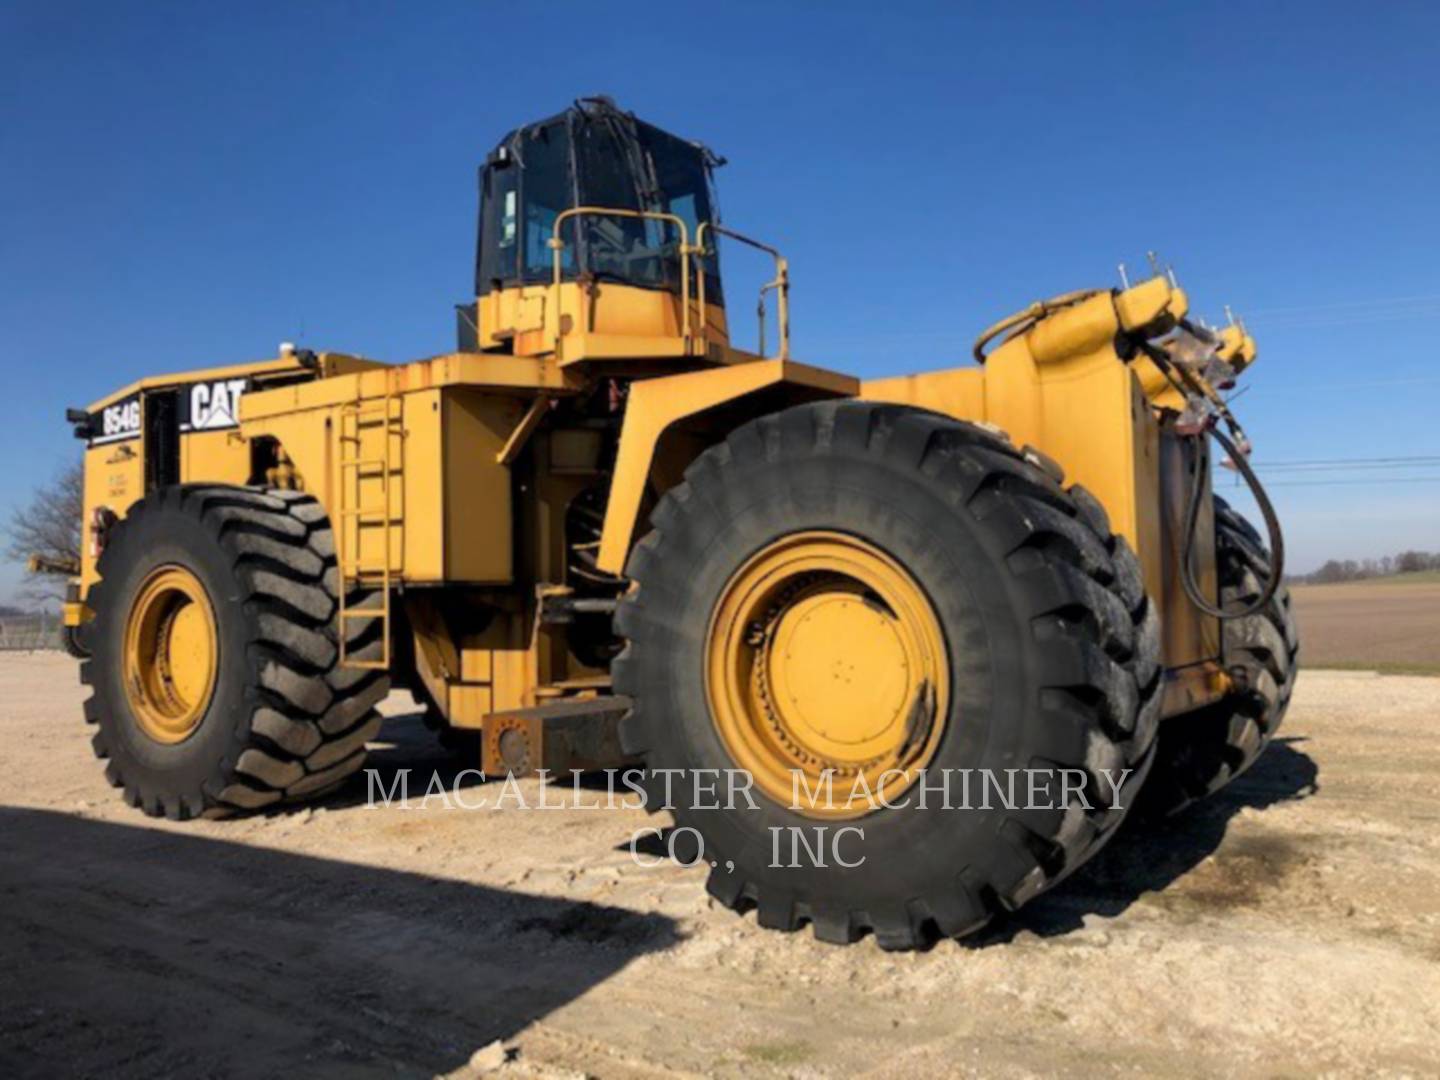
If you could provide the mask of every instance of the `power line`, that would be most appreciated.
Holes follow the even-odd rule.
[[[1299,459],[1290,461],[1260,462],[1251,463],[1253,468],[1276,469],[1322,467],[1367,466],[1393,466],[1405,464],[1428,463],[1440,462],[1440,455],[1408,455],[1388,457],[1369,457],[1318,459]]]
[[[1440,455],[1400,455],[1402,456],[1313,459],[1254,463],[1253,468],[1269,475],[1279,474],[1279,478],[1267,480],[1266,487],[1311,486],[1344,486],[1404,483],[1426,483],[1440,481],[1440,476],[1424,473],[1420,475],[1376,475],[1361,477],[1328,476],[1324,475],[1359,471],[1385,473],[1440,467]],[[1240,478],[1236,475],[1237,486]]]
[[[1302,313],[1327,310],[1372,307],[1401,304],[1426,303],[1432,302],[1440,305],[1440,293],[1376,298],[1364,300],[1337,301],[1324,304],[1296,305],[1256,309],[1252,314]]]
[[[1414,378],[1357,380],[1326,382],[1290,381],[1282,383],[1247,384],[1246,390],[1254,390],[1262,394],[1281,391],[1291,395],[1297,391],[1348,389],[1379,387],[1440,384],[1440,377],[1418,377]]]
[[[1268,475],[1278,474],[1282,476],[1302,474],[1358,472],[1388,472],[1402,469],[1440,466],[1440,458],[1431,458],[1391,463],[1377,462],[1361,462],[1345,464],[1303,465],[1280,467],[1265,467],[1256,469]]]
[[[1418,477],[1376,477],[1324,480],[1284,480],[1268,482],[1266,488],[1297,486],[1325,486],[1372,485],[1391,483],[1417,483],[1440,482],[1440,476],[1420,476]]]
[[[1254,309],[1245,313],[1247,320],[1271,329],[1341,326],[1377,322],[1387,322],[1407,319],[1440,317],[1440,294],[1431,293],[1342,301],[1319,304],[1293,305]]]
[[[1391,465],[1379,464],[1336,466],[1304,467],[1260,470],[1267,475],[1276,475],[1280,478],[1319,474],[1357,472],[1373,473],[1377,472],[1382,473],[1391,472],[1402,469],[1440,466],[1440,459],[1405,463],[1399,463]]]
[[[1271,318],[1263,316],[1247,318],[1247,323],[1252,323],[1262,331],[1270,330],[1341,327],[1429,318],[1440,316],[1440,306],[1427,306],[1410,309],[1397,309],[1386,311],[1343,313],[1305,317],[1291,317]]]

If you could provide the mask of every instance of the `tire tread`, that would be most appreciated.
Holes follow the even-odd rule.
[[[92,742],[97,757],[107,760],[106,778],[147,814],[178,819],[224,816],[264,809],[285,800],[304,799],[337,786],[364,764],[364,744],[377,734],[382,720],[375,708],[390,690],[386,674],[338,667],[336,564],[333,534],[322,505],[302,492],[207,484],[166,489],[143,498],[116,527],[118,534],[157,509],[197,516],[224,551],[245,591],[239,604],[251,626],[249,652],[257,674],[248,714],[237,730],[233,747],[195,794],[148,794],[126,780],[122,765],[114,759],[101,721],[106,707],[94,694],[85,703],[86,722],[101,725]],[[347,652],[359,656],[379,656],[381,644],[376,627],[357,623],[348,627]],[[101,578],[91,596],[96,609],[105,603],[107,562],[102,557]],[[88,664],[81,667],[82,683],[94,685]],[[365,603],[368,595],[358,591],[354,602]]]

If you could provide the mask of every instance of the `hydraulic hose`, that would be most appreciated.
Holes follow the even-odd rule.
[[[1205,480],[1209,472],[1209,454],[1204,434],[1196,435],[1197,459],[1185,517],[1184,534],[1185,540],[1180,569],[1182,586],[1191,602],[1204,614],[1223,620],[1243,618],[1258,613],[1270,603],[1283,580],[1284,550],[1283,536],[1277,516],[1267,494],[1246,457],[1231,439],[1216,427],[1208,432],[1226,451],[1253,494],[1264,518],[1271,549],[1270,574],[1259,597],[1241,609],[1229,610],[1210,604],[1202,594],[1194,578],[1193,557],[1200,506],[1205,492]]]
[[[986,359],[985,347],[994,338],[1008,331],[1012,331],[1011,337],[1022,331],[1018,328],[1029,329],[1028,325],[1063,307],[1075,304],[1098,294],[1104,290],[1086,289],[1069,292],[1043,301],[1037,301],[1022,311],[1015,313],[987,328],[974,343],[972,353],[977,363],[984,364]]]

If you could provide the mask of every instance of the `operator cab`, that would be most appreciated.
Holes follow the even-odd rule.
[[[557,116],[513,131],[490,154],[480,176],[481,200],[475,275],[475,303],[457,307],[460,350],[535,356],[555,354],[564,364],[585,360],[646,360],[690,357],[712,362],[730,359],[716,241],[721,231],[714,208],[712,170],[723,162],[702,144],[683,140],[618,109],[608,98],[583,99]]]

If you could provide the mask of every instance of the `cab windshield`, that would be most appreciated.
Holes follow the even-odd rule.
[[[671,214],[684,221],[688,242],[694,243],[700,223],[713,220],[710,180],[711,156],[703,147],[684,141],[608,106],[588,108],[581,106],[550,120],[511,134],[492,156],[482,174],[482,202],[476,284],[477,295],[519,284],[547,284],[553,279],[554,251],[548,246],[559,213],[577,205]],[[568,217],[561,225],[563,280],[590,279],[679,291],[681,234],[673,222],[599,214]],[[707,301],[722,304],[714,237],[707,240],[711,253],[704,258]]]

